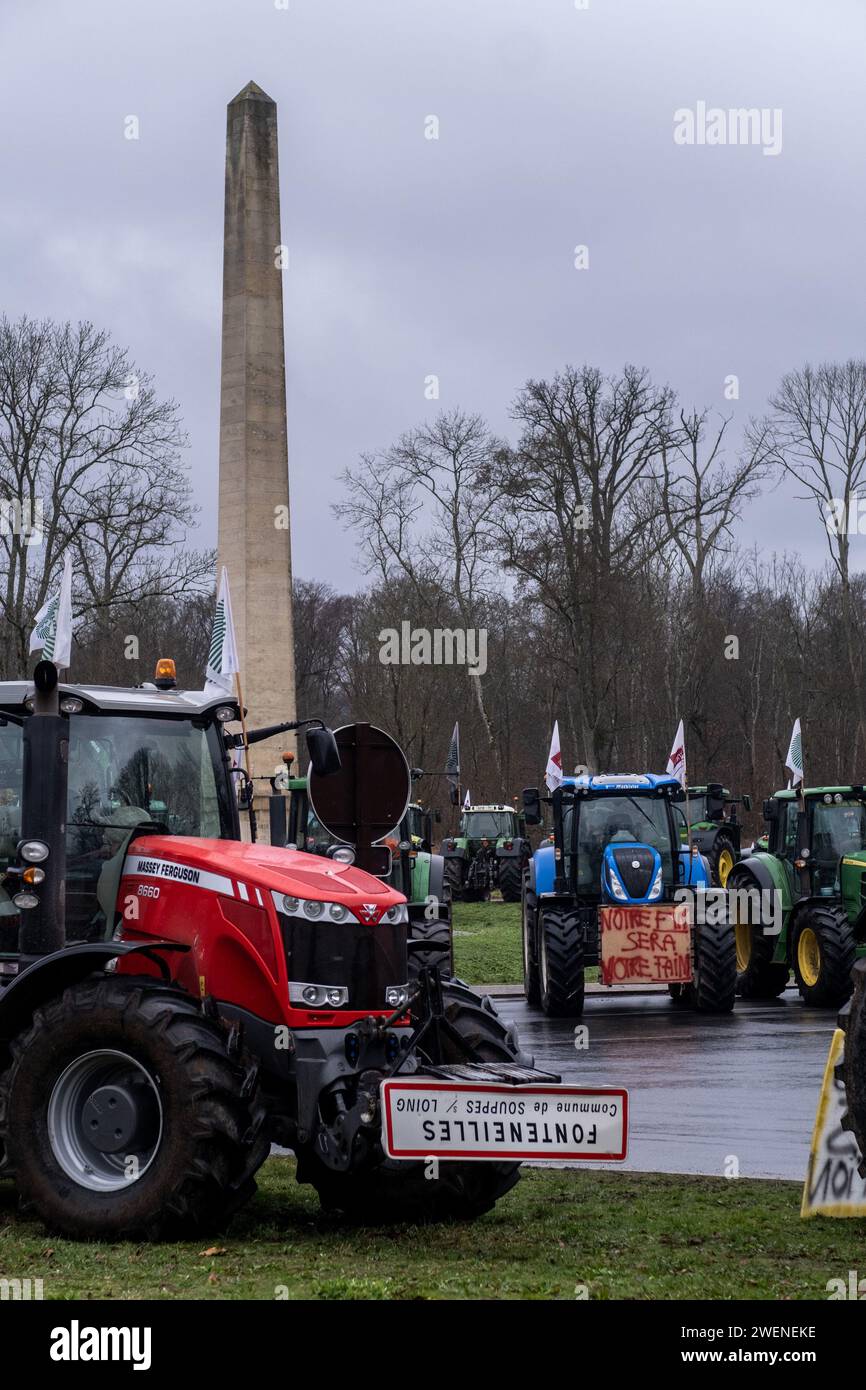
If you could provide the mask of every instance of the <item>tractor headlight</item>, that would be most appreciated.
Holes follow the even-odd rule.
[[[649,895],[649,900],[653,900],[661,895],[662,889],[662,869],[660,865],[657,871]]]
[[[336,903],[331,903],[328,907],[329,916],[333,921],[338,922],[345,920],[348,915],[348,910],[344,905]]]
[[[37,907],[39,903],[39,898],[35,894],[21,891],[13,896],[12,901],[15,906],[22,910],[31,909]]]
[[[324,903],[317,900],[305,900],[303,903],[303,912],[308,918],[315,919],[319,918],[324,913]]]
[[[612,892],[615,897],[622,901],[627,901],[628,896],[625,891],[615,871],[611,871],[609,875],[609,881]]]
[[[83,701],[76,697],[66,697],[61,700],[59,705],[61,712],[68,715],[81,713],[83,709]]]
[[[385,999],[386,1005],[390,1008],[395,1009],[407,1003],[409,994],[408,985],[390,986],[386,988],[385,995]]]
[[[282,906],[285,912],[291,915],[296,914],[300,907],[300,902],[297,898],[286,895],[282,899]]]
[[[42,863],[49,857],[50,851],[48,845],[41,841],[34,839],[22,841],[18,847],[18,856],[28,863]]]
[[[327,852],[328,857],[340,863],[350,865],[355,862],[355,850],[351,845],[345,844],[341,844],[330,847]]]
[[[347,987],[323,984],[303,983],[289,983],[289,999],[291,1004],[303,1007],[316,1008],[329,1007],[335,1009],[348,1005],[349,992]]]

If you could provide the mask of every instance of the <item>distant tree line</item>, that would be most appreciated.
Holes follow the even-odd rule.
[[[717,780],[759,798],[779,786],[793,718],[802,718],[807,782],[866,780],[863,652],[866,623],[866,580],[856,552],[866,515],[866,363],[853,361],[794,370],[735,444],[728,419],[683,404],[635,366],[608,378],[592,366],[564,369],[548,380],[529,381],[513,401],[514,439],[499,439],[478,415],[448,411],[346,470],[338,520],[357,535],[370,574],[363,592],[343,595],[322,582],[295,582],[297,709],[335,722],[367,718],[395,734],[413,766],[441,774],[454,721],[461,723],[462,782],[475,799],[510,799],[542,776],[553,719],[559,719],[566,769],[582,763],[595,770],[663,770],[678,719],[685,718],[690,780]],[[71,677],[131,684],[149,677],[157,655],[174,655],[185,684],[202,681],[213,606],[214,556],[188,544],[195,522],[176,405],[158,400],[151,381],[93,327],[0,322],[0,509],[44,498],[42,545],[0,524],[0,674],[7,679],[27,668],[27,636],[69,546],[75,554],[77,629]],[[782,523],[762,548],[743,548],[736,538],[746,509],[763,493],[809,497],[827,548],[827,564],[816,573],[785,549]],[[411,629],[487,632],[484,675],[453,664],[390,664],[380,660],[384,631]],[[434,806],[447,807],[447,783],[437,776],[418,788]]]

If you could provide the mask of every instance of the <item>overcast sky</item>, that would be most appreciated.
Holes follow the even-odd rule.
[[[571,0],[287,0],[121,0],[0,0],[4,192],[0,205],[0,308],[7,313],[91,320],[109,330],[182,408],[202,523],[197,544],[215,544],[225,106],[253,78],[279,103],[283,235],[292,261],[285,282],[290,465],[295,573],[355,588],[354,545],[329,515],[340,470],[444,406],[476,410],[509,435],[508,404],[524,379],[588,360],[611,372],[631,360],[678,389],[684,401],[734,412],[734,432],[764,405],[783,372],[806,361],[864,355],[864,182],[866,6],[858,0],[592,0],[584,11]],[[782,109],[782,152],[768,156],[757,146],[680,146],[673,139],[675,110],[707,106]],[[750,508],[742,534],[766,547],[800,548],[812,563],[824,562],[824,540],[809,503],[790,501],[788,485]],[[724,401],[724,378],[739,376],[740,401]],[[439,376],[440,401],[425,401],[424,379]],[[589,246],[589,270],[573,269],[577,244]],[[140,140],[123,138],[128,115],[140,119]],[[425,140],[425,118],[439,119],[439,140]]]

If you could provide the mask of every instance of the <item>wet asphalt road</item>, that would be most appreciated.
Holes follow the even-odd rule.
[[[562,1080],[576,1084],[625,1086],[630,1094],[629,1156],[624,1164],[598,1164],[642,1171],[723,1175],[727,1156],[737,1155],[740,1176],[804,1180],[819,1093],[836,1013],[805,1008],[796,992],[789,989],[781,999],[768,1004],[737,1001],[733,1014],[719,1018],[674,1010],[667,995],[588,995],[582,1022],[590,1029],[588,1051],[574,1050],[574,1022],[548,1019],[520,997],[494,999],[501,1016],[517,1021],[522,1047],[534,1056],[536,1066],[561,1073]]]

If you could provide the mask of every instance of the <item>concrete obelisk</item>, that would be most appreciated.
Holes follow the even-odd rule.
[[[295,701],[284,341],[276,104],[252,81],[230,102],[227,112],[219,476],[219,565],[227,566],[235,623],[243,694],[251,725],[259,726],[295,718]],[[271,776],[282,750],[294,747],[294,737],[287,735],[249,748],[253,777]],[[263,782],[256,783],[258,795],[269,790]]]

